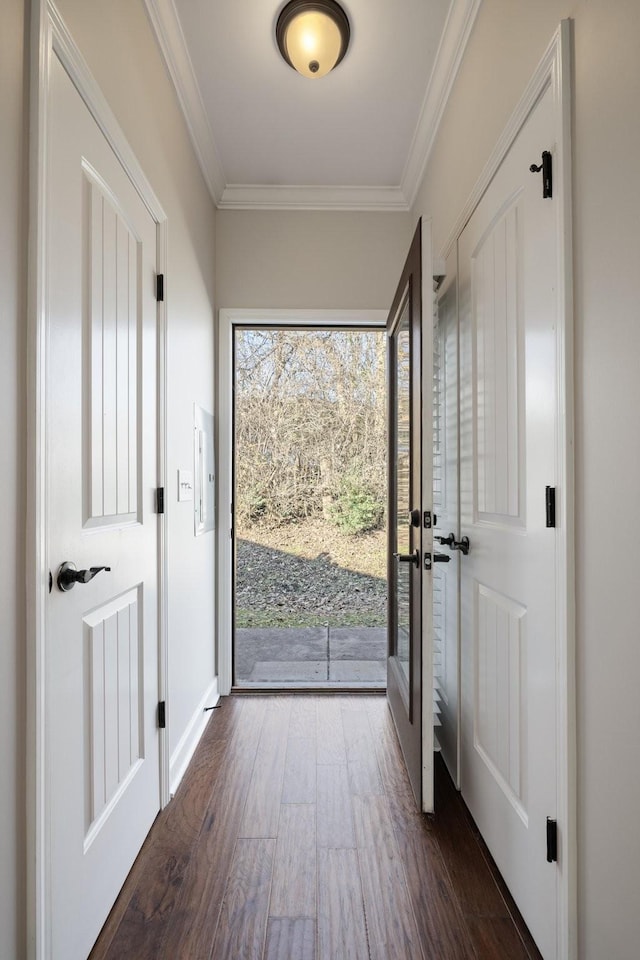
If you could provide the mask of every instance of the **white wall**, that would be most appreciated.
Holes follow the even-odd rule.
[[[193,402],[213,413],[214,317],[214,209],[195,157],[173,87],[162,61],[142,0],[59,0],[58,8],[80,48],[160,200],[168,217],[168,269],[166,283],[168,326],[168,452],[166,506],[168,514],[169,582],[169,687],[168,718],[171,755],[214,676],[214,534],[193,538],[193,504],[177,502],[177,468],[193,469]]]
[[[0,955],[8,960],[24,956],[24,914],[25,706],[25,549],[25,400],[24,391],[25,307],[25,234],[24,173],[26,142],[24,134],[24,0],[3,0],[0,28],[0,483],[0,763]]]
[[[194,539],[191,508],[176,504],[176,470],[192,465],[193,401],[213,411],[214,318],[214,210],[195,158],[173,88],[164,69],[141,0],[60,0],[59,7],[169,216],[169,248],[167,286],[169,334],[168,512],[170,561],[169,604],[169,636],[172,673],[169,716],[171,748],[175,747],[214,674],[214,542],[212,533]],[[0,19],[0,401],[0,544],[0,770],[0,958],[18,960],[25,956],[25,690],[25,637],[26,397],[26,326],[27,66],[29,42],[24,0],[2,0]],[[190,595],[181,589],[188,577]]]
[[[219,211],[217,215],[216,298],[218,306],[250,308],[385,309],[389,307],[411,242],[411,222],[408,214],[292,211]]]
[[[640,937],[637,887],[640,859],[640,774],[636,760],[640,715],[640,641],[636,603],[635,555],[640,532],[640,435],[637,412],[640,407],[640,230],[640,121],[640,4],[635,0],[485,0],[412,215],[219,212],[217,219],[217,304],[232,307],[387,307],[419,212],[433,216],[435,250],[442,244],[561,17],[575,17],[575,190],[577,482],[578,749],[580,960],[632,960]],[[171,742],[174,747],[213,671],[213,536],[192,540],[190,510],[175,503],[175,471],[190,459],[192,402],[213,409],[213,212],[140,0],[60,0],[60,8],[169,215],[169,426],[170,646],[176,684],[172,689]],[[0,592],[0,764],[0,958],[24,956],[24,514],[25,459],[24,336],[24,1],[3,0],[0,35],[0,488],[2,494]],[[195,581],[198,599],[194,605],[181,597],[181,583]]]
[[[640,431],[637,424],[640,407],[640,119],[640,4],[635,0],[535,0],[484,0],[412,216],[432,214],[436,251],[442,245],[561,18],[572,17],[575,22],[575,94],[574,151],[576,342],[576,454],[578,759],[579,960],[631,960],[637,956],[640,931],[638,888],[640,873],[640,770],[637,760],[640,729],[640,629],[638,624],[636,550],[640,535]]]

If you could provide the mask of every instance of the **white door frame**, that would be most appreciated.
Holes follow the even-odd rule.
[[[548,88],[552,90],[555,114],[555,148],[553,152],[553,191],[559,199],[556,226],[558,245],[557,334],[557,426],[556,459],[558,464],[556,553],[557,587],[556,635],[557,639],[556,679],[557,683],[556,749],[557,765],[558,871],[557,899],[558,913],[558,938],[557,953],[559,960],[577,960],[577,884],[575,626],[574,486],[573,263],[572,243],[571,56],[571,20],[563,20],[548,47],[463,209],[441,253],[443,260],[456,248],[460,236],[515,139],[537,102]],[[458,641],[458,659],[460,663],[460,635]]]
[[[130,147],[116,119],[52,0],[31,0],[31,87],[30,120],[28,315],[27,378],[28,387],[27,546],[26,582],[27,596],[27,947],[29,960],[43,960],[50,957],[50,890],[55,878],[51,877],[49,850],[49,775],[46,742],[47,709],[45,679],[46,613],[49,582],[47,530],[48,520],[47,442],[50,428],[46,406],[47,341],[46,332],[47,285],[47,193],[48,111],[51,64],[57,56],[157,225],[157,261],[159,273],[166,273],[167,247],[167,218],[151,186]],[[158,567],[159,699],[166,699],[167,681],[167,563],[166,516],[158,517]],[[157,304],[158,356],[158,485],[163,487],[166,473],[166,283],[165,301]],[[160,729],[160,801],[163,806],[169,801],[168,732]]]
[[[217,584],[217,669],[220,695],[228,695],[232,686],[232,541],[231,534],[233,483],[233,332],[236,325],[297,327],[358,327],[385,330],[388,311],[380,310],[259,309],[224,308],[219,310],[218,377],[218,453]]]

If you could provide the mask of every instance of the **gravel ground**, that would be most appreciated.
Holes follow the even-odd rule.
[[[243,532],[237,542],[236,625],[240,627],[279,626],[311,626],[325,624],[332,626],[383,626],[386,622],[386,578],[374,574],[385,569],[384,533],[362,537],[348,537],[317,521],[273,529],[261,528]]]

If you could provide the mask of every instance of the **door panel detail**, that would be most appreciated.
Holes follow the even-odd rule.
[[[475,582],[476,603],[474,656],[475,668],[475,690],[474,745],[500,788],[527,826],[525,786],[526,756],[526,690],[523,684],[523,665],[526,659],[526,608],[480,583]]]
[[[143,640],[139,622],[140,614],[139,592],[142,587],[137,587],[123,596],[106,604],[84,617],[86,644],[86,682],[85,701],[87,705],[87,733],[89,737],[89,761],[87,769],[87,793],[89,797],[88,825],[92,825],[116,796],[133,768],[143,755],[143,727],[140,706],[142,699],[142,672],[140,668]]]
[[[482,238],[472,257],[472,293],[475,402],[474,407],[474,437],[477,451],[476,518],[482,521],[524,524],[523,458],[524,454],[523,364],[521,256],[522,236],[522,200],[519,194],[490,226]]]
[[[138,520],[139,432],[137,391],[130,386],[136,383],[138,366],[138,342],[141,310],[140,243],[103,185],[84,166],[86,209],[85,228],[88,232],[86,269],[88,348],[85,352],[85,378],[90,387],[87,394],[90,405],[84,462],[88,477],[87,488],[88,497],[85,527]]]

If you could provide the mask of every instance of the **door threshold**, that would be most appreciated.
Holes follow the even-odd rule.
[[[338,684],[321,686],[308,683],[304,684],[299,683],[291,684],[255,684],[231,687],[231,695],[280,695],[284,694],[295,695],[343,695],[386,696],[386,686],[378,686],[369,684],[353,685]]]

